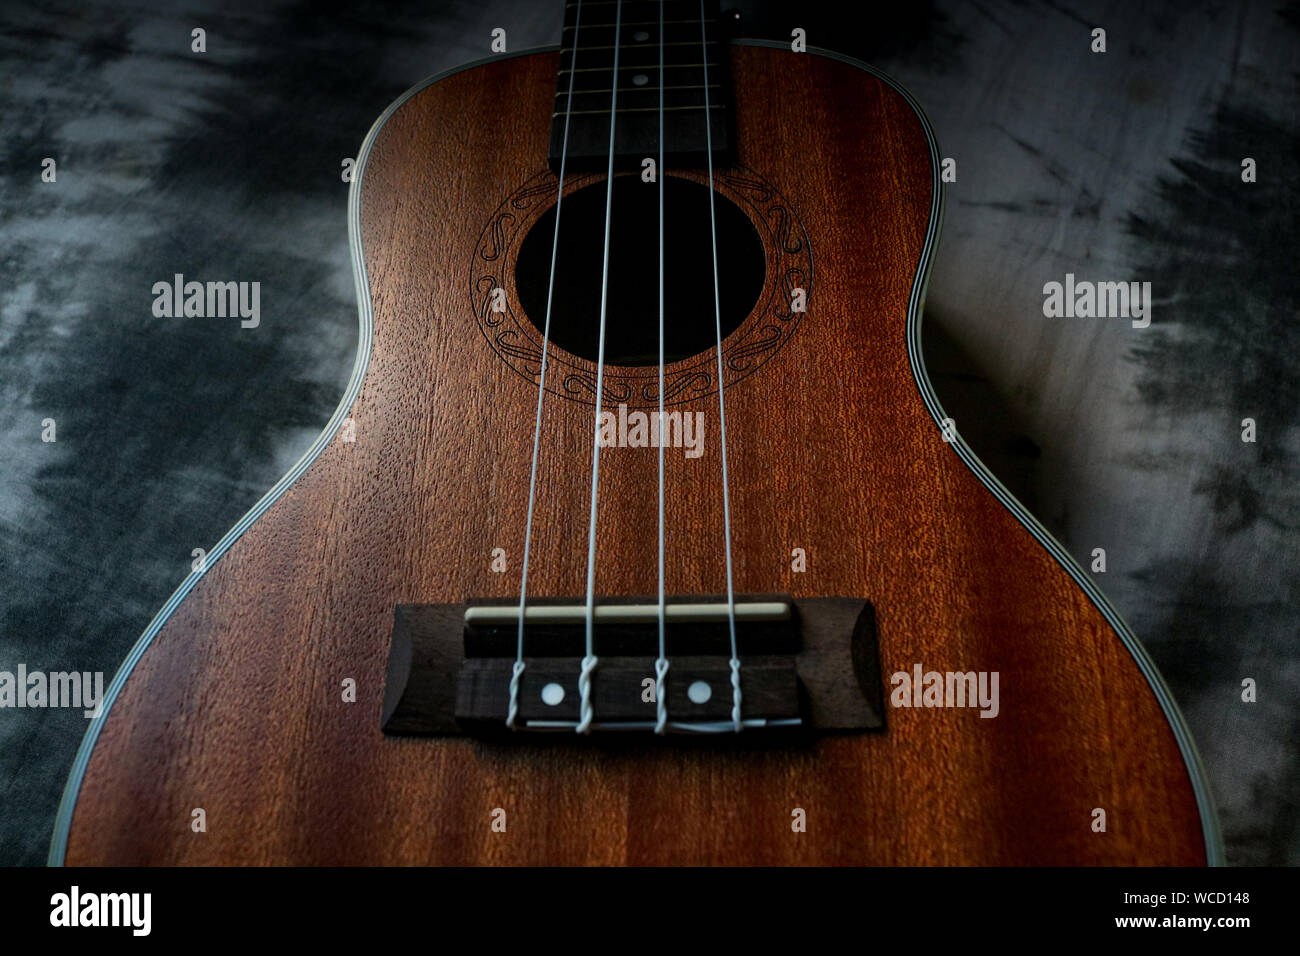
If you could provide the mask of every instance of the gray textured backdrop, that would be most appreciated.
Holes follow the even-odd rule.
[[[782,38],[801,25],[813,43],[867,59],[909,86],[931,116],[944,154],[959,161],[927,307],[927,359],[942,399],[975,449],[1078,559],[1104,546],[1110,564],[1100,583],[1153,654],[1186,714],[1209,770],[1232,863],[1300,863],[1300,623],[1296,233],[1300,3],[938,3],[852,21],[827,4],[741,4],[749,35]],[[193,547],[210,547],[305,451],[338,402],[353,358],[356,323],[340,167],[390,100],[426,75],[486,55],[492,27],[506,27],[511,49],[556,42],[561,5],[550,2],[353,4],[51,1],[0,6],[0,667],[112,671],[188,569]],[[56,801],[86,722],[77,711],[1,710],[0,715],[0,864],[43,861]],[[176,273],[261,281],[263,324],[253,335],[234,322],[153,318],[151,285]],[[1152,281],[1155,321],[1143,331],[1116,320],[1043,318],[1041,286],[1069,271],[1084,279]],[[1108,30],[1108,53],[1089,53],[1090,29]],[[207,29],[208,53],[190,53],[190,29]],[[1238,163],[1255,157],[1260,181],[1243,185]],[[1259,703],[1240,702],[1242,678],[1259,681]],[[41,159],[58,159],[57,183],[40,182]],[[1239,440],[1242,418],[1258,420],[1258,443]],[[58,442],[40,441],[44,418],[57,420]]]

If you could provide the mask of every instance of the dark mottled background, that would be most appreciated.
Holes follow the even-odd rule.
[[[813,43],[867,59],[908,85],[930,113],[944,154],[959,161],[927,307],[927,359],[942,399],[975,449],[1079,559],[1104,546],[1110,564],[1100,583],[1154,655],[1187,717],[1207,765],[1234,864],[1300,864],[1300,615],[1296,233],[1300,3],[944,2],[848,21],[834,4],[799,4],[742,3],[748,35],[782,38],[801,25]],[[427,75],[487,54],[491,28],[506,27],[511,49],[551,43],[559,36],[559,2],[348,4],[51,0],[0,5],[0,670],[113,670],[189,568],[191,549],[211,546],[303,453],[338,403],[353,359],[356,321],[340,167],[390,100]],[[42,862],[57,800],[85,722],[79,712],[0,710],[0,863]],[[252,332],[231,321],[153,318],[151,284],[174,274],[261,282],[263,323]],[[1155,321],[1144,331],[1118,320],[1044,319],[1041,286],[1069,271],[1084,279],[1152,281]],[[1108,29],[1108,53],[1088,52],[1092,27]],[[1241,157],[1258,160],[1259,182],[1240,182]],[[1242,678],[1259,681],[1259,703],[1240,702]],[[208,53],[190,53],[190,30],[207,29]],[[40,182],[40,161],[58,159],[58,183]],[[1258,421],[1258,443],[1239,441],[1243,417]],[[41,442],[41,419],[57,419],[58,442]]]

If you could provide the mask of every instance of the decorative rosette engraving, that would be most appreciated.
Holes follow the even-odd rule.
[[[750,315],[723,342],[723,379],[728,388],[764,365],[788,340],[806,314],[790,308],[795,288],[804,288],[807,310],[813,310],[813,262],[806,232],[786,200],[754,170],[740,167],[714,174],[715,188],[747,213],[764,246],[766,269],[763,289]],[[468,289],[477,323],[487,342],[505,363],[536,386],[540,376],[542,351],[541,315],[536,326],[520,310],[512,279],[520,243],[534,223],[554,205],[558,180],[549,169],[529,179],[502,202],[482,230],[469,267]],[[664,403],[673,406],[714,394],[717,364],[713,348],[664,366]],[[564,398],[594,405],[597,364],[549,343],[548,347],[546,391]],[[605,366],[602,403],[647,408],[659,405],[658,366]],[[565,196],[604,178],[597,174],[567,176]],[[505,312],[492,311],[493,289],[505,288]],[[683,177],[707,185],[705,176],[681,173]]]

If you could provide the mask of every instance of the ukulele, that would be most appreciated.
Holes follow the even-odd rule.
[[[560,48],[497,56],[426,80],[388,107],[364,140],[350,192],[349,226],[361,321],[355,371],[338,409],[308,454],[226,535],[153,620],[115,678],[78,754],[59,814],[50,860],[70,864],[1208,864],[1223,855],[1206,784],[1188,731],[1149,657],[1081,568],[981,464],[938,403],[920,352],[921,305],[942,216],[939,151],[926,117],[905,90],[866,64],[807,46],[735,40],[713,3],[567,2]]]

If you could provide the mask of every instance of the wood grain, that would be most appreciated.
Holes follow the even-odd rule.
[[[376,318],[372,363],[354,411],[356,442],[336,441],[211,570],[169,620],[125,686],[90,761],[69,835],[68,863],[601,863],[1098,863],[1203,864],[1205,856],[1196,803],[1177,745],[1155,697],[1115,633],[1066,573],[943,443],[916,390],[904,343],[906,305],[927,222],[932,177],[922,129],[906,102],[878,80],[838,61],[741,46],[732,51],[740,162],[774,183],[795,208],[811,241],[817,274],[807,315],[785,348],[726,393],[737,590],[866,597],[876,608],[882,671],[999,671],[1002,707],[994,720],[969,709],[890,709],[886,732],[774,745],[757,735],[687,747],[652,741],[565,740],[543,747],[460,739],[386,739],[378,728],[393,606],[517,594],[536,390],[492,351],[476,326],[464,272],[483,224],[507,194],[544,168],[555,54],[513,58],[454,75],[418,93],[392,117],[375,143],[363,185],[363,239]],[[530,591],[561,596],[584,593],[591,406],[556,398],[545,406]],[[596,589],[611,595],[655,592],[655,455],[647,449],[608,449],[602,458]],[[667,457],[669,591],[714,594],[725,588],[715,400],[692,404],[706,413],[706,455]],[[494,547],[507,549],[509,572],[488,570]],[[793,547],[807,549],[808,571],[790,572]],[[190,831],[194,807],[207,811],[207,833]],[[793,809],[807,812],[807,833],[791,832]],[[357,680],[357,703],[342,701],[343,679]],[[1090,829],[1095,807],[1107,810],[1107,832]],[[506,810],[507,832],[492,832],[493,809]]]

